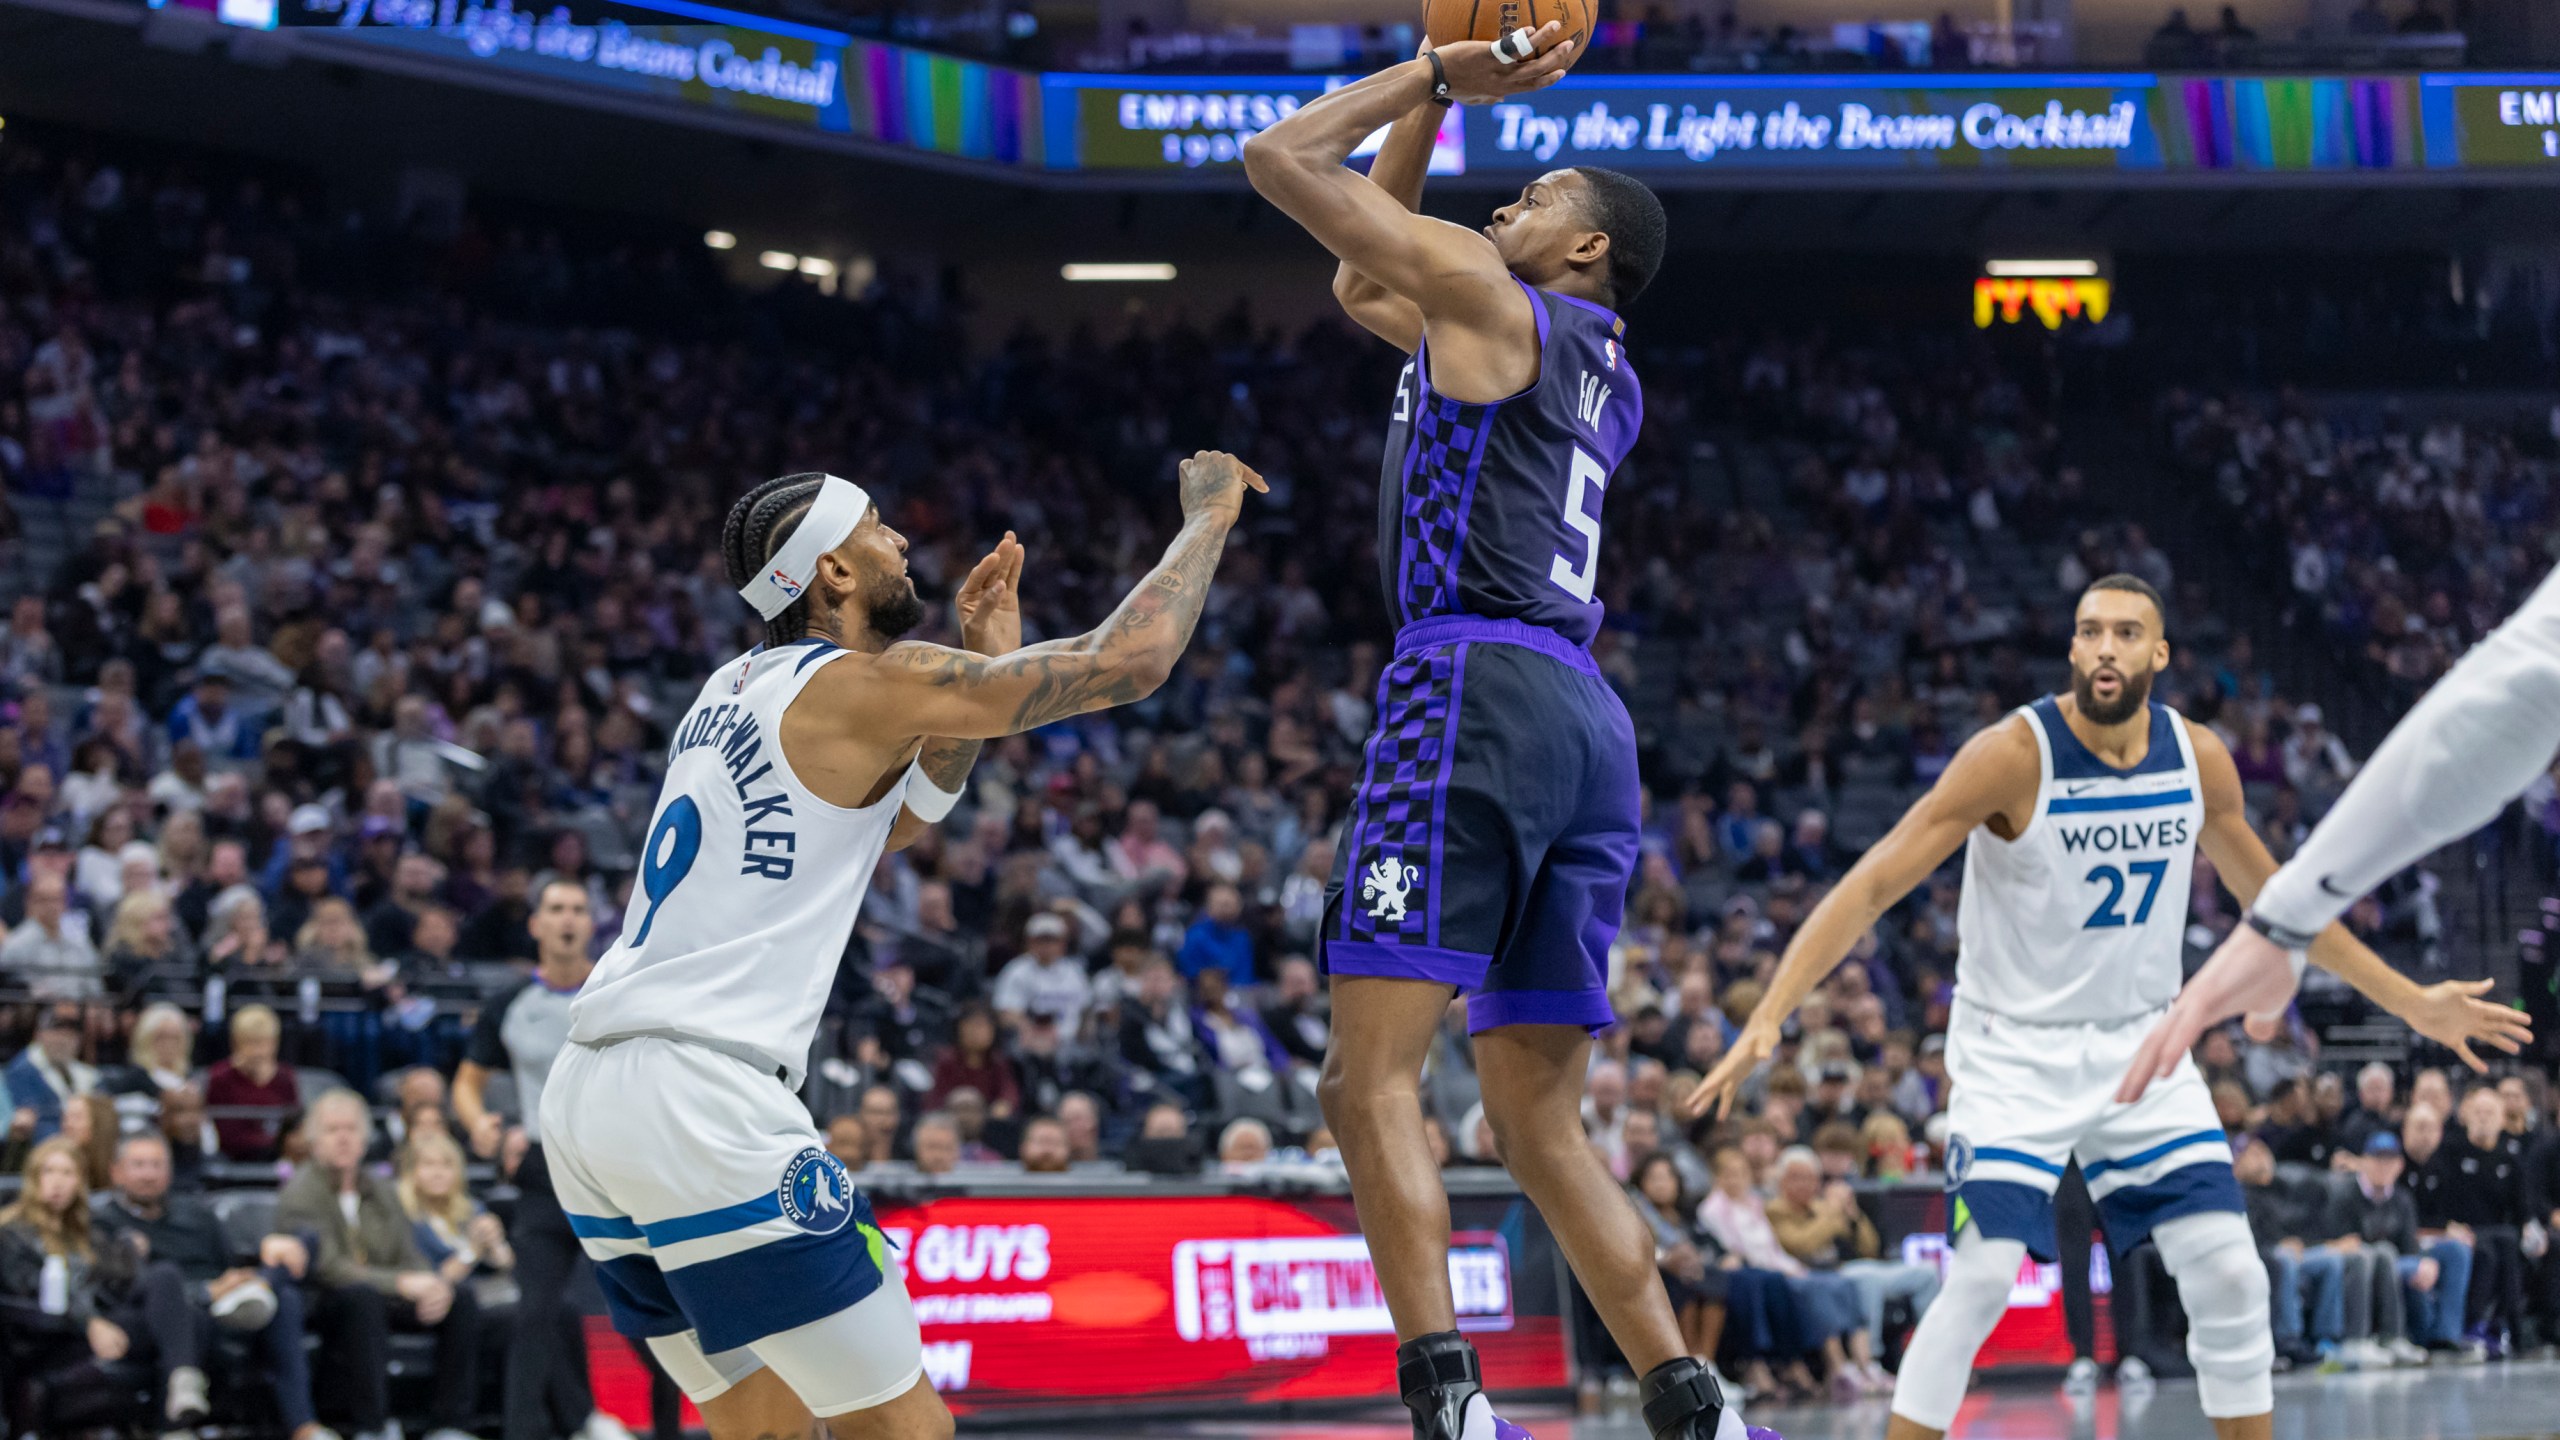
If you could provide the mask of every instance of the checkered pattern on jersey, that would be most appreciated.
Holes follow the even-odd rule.
[[[1446,614],[1457,608],[1457,570],[1467,504],[1494,410],[1433,396],[1426,391],[1415,415],[1414,434],[1403,478],[1400,598],[1406,622]]]
[[[1464,645],[1447,645],[1396,658],[1381,678],[1378,723],[1368,743],[1364,773],[1356,795],[1354,853],[1345,874],[1343,940],[1425,945],[1436,940],[1436,827],[1448,774]]]

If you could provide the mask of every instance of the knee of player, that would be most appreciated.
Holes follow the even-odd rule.
[[[1987,1305],[2005,1309],[2026,1250],[2017,1242],[1984,1242],[1959,1246],[1941,1284],[1936,1304],[1960,1307]]]
[[[1329,1057],[1318,1078],[1317,1097],[1327,1123],[1338,1135],[1347,1130],[1360,1130],[1374,1123],[1373,1116],[1386,1105],[1418,1105],[1419,1089],[1417,1077],[1371,1070],[1355,1061],[1347,1063],[1337,1054]]]
[[[1515,1170],[1540,1168],[1543,1161],[1586,1158],[1592,1153],[1590,1138],[1582,1128],[1578,1115],[1549,1114],[1535,1110],[1525,1111],[1488,1102],[1486,1116],[1501,1162]]]

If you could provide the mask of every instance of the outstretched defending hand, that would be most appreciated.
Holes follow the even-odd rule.
[[[2251,926],[2237,926],[2208,962],[2187,983],[2166,1014],[2138,1050],[2115,1098],[2122,1104],[2137,1101],[2154,1081],[2165,1078],[2210,1028],[2234,1016],[2246,1015],[2253,1038],[2271,1039],[2283,1011],[2292,999],[2296,984],[2290,953]],[[2485,1073],[2487,1066],[2471,1049],[2476,1042],[2514,1055],[2531,1037],[2531,1022],[2521,1011],[2480,1000],[2494,985],[2492,981],[2445,981],[2421,989],[2399,1017],[2420,1034],[2448,1047],[2472,1069]]]
[[[1202,451],[1181,462],[1178,470],[1182,508],[1186,519],[1204,517],[1214,519],[1223,526],[1231,526],[1240,514],[1244,488],[1267,494],[1267,486],[1260,475],[1230,453]]]
[[[1715,1067],[1702,1079],[1682,1103],[1683,1117],[1693,1119],[1707,1115],[1720,1117],[1730,1112],[1739,1087],[1775,1050],[1779,1037],[1776,1026],[1762,1026],[1755,1016],[1743,1029]]]
[[[954,596],[963,647],[975,653],[990,656],[1008,654],[1021,646],[1021,623],[1018,586],[1025,554],[1013,531],[1008,531],[998,546],[975,565]]]
[[[1436,46],[1452,99],[1464,104],[1485,104],[1549,86],[1561,79],[1574,58],[1574,42],[1562,39],[1563,24],[1553,20],[1531,35],[1532,57],[1512,64],[1497,57],[1494,42],[1470,40]]]

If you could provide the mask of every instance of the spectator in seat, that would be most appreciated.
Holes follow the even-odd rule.
[[[1033,915],[1025,927],[1026,951],[1007,963],[995,978],[992,1003],[1008,1029],[1018,1028],[1026,1012],[1039,1007],[1062,1017],[1067,1034],[1080,1031],[1083,1013],[1092,1001],[1092,985],[1081,961],[1068,954],[1072,928],[1063,916],[1045,912]]]
[[[955,1012],[950,998],[937,989],[919,984],[909,963],[893,950],[873,966],[869,994],[855,1002],[852,1019],[853,1027],[875,1039],[885,1059],[892,1062],[911,1060],[927,1065],[953,1039]]]
[[[103,1365],[129,1359],[151,1366],[160,1387],[166,1422],[181,1431],[203,1423],[210,1413],[208,1380],[203,1365],[210,1338],[210,1319],[188,1304],[185,1279],[173,1263],[148,1259],[128,1240],[103,1246],[93,1232],[92,1207],[80,1174],[80,1159],[71,1143],[57,1137],[38,1144],[29,1154],[18,1199],[0,1213],[0,1317],[28,1343],[38,1375],[92,1360]]]
[[[114,907],[106,945],[103,969],[105,979],[121,994],[140,992],[155,972],[191,969],[195,961],[194,946],[179,928],[170,897],[154,889],[126,894]]]
[[[111,1098],[94,1093],[73,1098],[65,1104],[62,1125],[58,1137],[74,1145],[81,1154],[84,1191],[104,1191],[110,1184],[118,1122]]]
[[[200,1089],[190,1086],[166,1092],[161,1096],[157,1131],[170,1147],[174,1189],[191,1193],[204,1189],[203,1173],[207,1154],[218,1153],[213,1143],[214,1134]]]
[[[2528,1214],[2543,1227],[2546,1236],[2560,1237],[2560,1128],[2546,1123],[2535,1128],[2525,1147],[2524,1186]],[[2532,1297],[2541,1335],[2547,1340],[2560,1338],[2560,1246],[2551,1246],[2536,1262]]]
[[[89,936],[86,918],[69,912],[69,882],[61,876],[40,873],[29,882],[25,895],[25,919],[0,942],[0,971],[5,971],[9,982],[27,988],[38,1000],[94,1000],[104,994],[104,966]]]
[[[2352,1183],[2333,1190],[2331,1226],[2341,1234],[2355,1233],[2378,1248],[2387,1245],[2395,1256],[2394,1269],[2402,1290],[2407,1342],[2425,1351],[2459,1352],[2463,1338],[2462,1308],[2470,1272],[2470,1250],[2458,1245],[2429,1246],[2419,1235],[2415,1199],[2402,1183],[2406,1160],[2398,1136],[2386,1130],[2369,1135],[2350,1175]],[[2394,1357],[2408,1364],[2412,1356],[2395,1346]]]
[[[1179,979],[1172,964],[1158,955],[1146,963],[1135,998],[1120,1009],[1120,1055],[1142,1090],[1151,1089],[1173,1096],[1181,1105],[1206,1105],[1209,1095],[1207,1072],[1210,1061],[1194,1030],[1188,1009],[1182,1002]]]
[[[2491,1358],[2500,1358],[2524,1315],[2521,1228],[2525,1219],[2522,1164],[2505,1141],[2503,1106],[2493,1088],[2478,1086],[2465,1095],[2459,1113],[2460,1127],[2447,1135],[2426,1166],[2439,1182],[2433,1189],[2445,1228],[2451,1233],[2467,1232],[2475,1256],[2467,1308],[2468,1337],[2480,1341]],[[2421,1224],[2428,1218],[2422,1193]]]
[[[1054,1117],[1043,1115],[1033,1119],[1025,1126],[1020,1147],[1020,1163],[1025,1173],[1044,1174],[1065,1174],[1072,1164],[1070,1142],[1066,1125]]]
[[[2272,1334],[2278,1353],[2296,1365],[2341,1352],[2343,1324],[2343,1256],[2305,1243],[2298,1216],[2275,1185],[2275,1161],[2264,1139],[2250,1135],[2237,1143],[2233,1169],[2242,1186],[2250,1228],[2270,1278]]]
[[[904,1102],[896,1086],[885,1083],[874,1083],[863,1090],[857,1110],[869,1135],[869,1153],[875,1162],[887,1162],[895,1156],[902,1138]]]
[[[1115,1088],[1105,1062],[1083,1045],[1061,1039],[1065,1028],[1059,1016],[1035,1005],[1024,1017],[1019,1031],[1013,1038],[1011,1061],[1017,1075],[1024,1111],[1043,1114],[1054,1113],[1067,1095],[1077,1091],[1100,1091]]]
[[[1223,881],[1210,886],[1200,916],[1186,931],[1177,959],[1183,976],[1194,979],[1211,967],[1224,969],[1230,976],[1252,978],[1256,972],[1252,933],[1242,924],[1243,899],[1237,886]]]
[[[1229,972],[1218,965],[1200,971],[1194,984],[1195,1002],[1192,1018],[1202,1044],[1219,1069],[1232,1075],[1269,1077],[1286,1071],[1287,1054],[1254,1009],[1236,1003]],[[1262,1081],[1247,1081],[1254,1089],[1262,1089]]]
[[[262,1005],[247,1005],[234,1012],[229,1029],[232,1053],[209,1069],[205,1082],[205,1104],[217,1113],[215,1128],[222,1156],[233,1161],[263,1161],[278,1158],[287,1120],[300,1106],[298,1079],[292,1067],[280,1062],[281,1024],[274,1010]]]
[[[1749,1265],[1783,1275],[1803,1322],[1801,1339],[1824,1354],[1834,1398],[1845,1403],[1890,1386],[1871,1349],[1859,1287],[1839,1274],[1813,1271],[1784,1249],[1776,1235],[1765,1203],[1753,1187],[1750,1162],[1738,1147],[1719,1150],[1714,1160],[1716,1187],[1700,1205],[1699,1222],[1725,1249]]]
[[[449,1135],[424,1131],[401,1149],[395,1188],[422,1255],[445,1282],[460,1289],[481,1274],[501,1274],[514,1268],[514,1255],[501,1220],[469,1193],[461,1148]],[[582,1411],[566,1429],[573,1429],[586,1418]]]
[[[1217,1158],[1221,1166],[1233,1169],[1250,1169],[1269,1161],[1272,1150],[1272,1138],[1268,1126],[1258,1119],[1243,1116],[1230,1122],[1221,1133],[1218,1146]]]
[[[1063,1098],[1058,1107],[1058,1118],[1067,1133],[1070,1164],[1096,1164],[1104,1160],[1101,1151],[1102,1104],[1091,1093],[1075,1092]]]
[[[1821,1162],[1810,1148],[1792,1147],[1781,1154],[1775,1166],[1779,1193],[1767,1206],[1769,1222],[1785,1251],[1813,1271],[1839,1274],[1856,1286],[1864,1308],[1870,1357],[1884,1354],[1884,1318],[1887,1305],[1896,1298],[1909,1302],[1915,1322],[1937,1297],[1941,1282],[1934,1267],[1882,1259],[1881,1237],[1846,1180],[1824,1180]],[[1860,1378],[1878,1390],[1891,1383],[1872,1357],[1861,1369]]]
[[[867,1167],[871,1160],[870,1131],[858,1112],[847,1112],[831,1117],[825,1127],[825,1149],[851,1171],[859,1172]]]
[[[1292,955],[1281,959],[1271,996],[1260,1012],[1264,1026],[1273,1034],[1294,1066],[1319,1071],[1331,1039],[1329,1007],[1313,963],[1304,956]]]
[[[261,1239],[255,1265],[235,1265],[220,1221],[201,1198],[173,1192],[170,1148],[162,1136],[148,1132],[124,1138],[116,1151],[113,1191],[93,1210],[100,1241],[138,1241],[140,1253],[175,1266],[186,1282],[188,1302],[223,1329],[251,1335],[278,1418],[290,1440],[337,1440],[336,1434],[315,1420],[301,1286],[310,1259],[300,1239],[277,1232]]]
[[[24,1141],[43,1141],[60,1131],[65,1103],[98,1088],[98,1072],[77,1058],[83,1034],[82,1012],[75,1004],[48,1004],[38,1012],[34,1040],[6,1067],[5,1084],[13,1108],[12,1137]]]
[[[2376,1060],[2361,1067],[2356,1074],[2355,1103],[2341,1119],[2337,1128],[2337,1143],[2340,1149],[2354,1156],[2365,1156],[2370,1136],[2378,1132],[2398,1133],[2402,1116],[2396,1097],[2396,1077],[2388,1065]]]
[[[101,1068],[99,1090],[117,1097],[120,1112],[128,1112],[137,1124],[156,1118],[161,1096],[189,1085],[192,1077],[195,1027],[188,1015],[173,1004],[161,1002],[146,1006],[134,1022],[129,1038],[127,1064]]]
[[[392,1328],[425,1330],[436,1336],[431,1428],[424,1440],[470,1440],[462,1428],[476,1394],[480,1315],[473,1293],[450,1284],[425,1257],[392,1181],[366,1172],[362,1161],[370,1139],[371,1116],[360,1095],[336,1089],[316,1099],[302,1125],[309,1156],[280,1193],[276,1224],[288,1232],[317,1236],[311,1328],[322,1338],[325,1364],[342,1379],[359,1440],[392,1440],[386,1341]]]
[[[950,1174],[959,1166],[961,1154],[961,1138],[958,1126],[948,1113],[933,1111],[918,1119],[912,1135],[915,1168],[919,1174],[930,1177]]]
[[[2463,1363],[2486,1359],[2486,1346],[2469,1335],[2469,1301],[2476,1254],[2470,1227],[2448,1218],[2445,1191],[2446,1172],[2434,1163],[2443,1150],[2443,1113],[2413,1092],[2413,1097],[2404,1117],[2400,1136],[2406,1166],[2404,1184],[2412,1198],[2423,1252],[2438,1260],[2443,1277],[2437,1299],[2439,1325],[2462,1337],[2452,1355]]]
[[[2367,1234],[2357,1185],[2320,1167],[2308,1167],[2299,1174],[2294,1209],[2301,1237],[2319,1252],[2339,1259],[2340,1362],[2366,1370],[2427,1363],[2427,1353],[2409,1340],[2398,1260],[2404,1253],[2395,1236]]]
[[[954,1029],[954,1041],[934,1061],[932,1087],[925,1100],[929,1107],[942,1108],[957,1089],[974,1089],[985,1101],[993,1118],[1008,1120],[1020,1109],[1020,1080],[1010,1060],[998,1046],[995,1015],[983,1005],[973,1004],[960,1013]]]

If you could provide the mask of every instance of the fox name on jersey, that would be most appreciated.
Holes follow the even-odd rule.
[[[2040,759],[2039,792],[2029,822],[2013,841],[1979,826],[1969,839],[1959,914],[1958,994],[1971,1004],[2012,1019],[2042,1022],[2118,1022],[2147,1014],[2174,999],[2183,977],[2183,942],[2195,848],[2205,814],[2192,745],[2183,721],[2163,704],[2150,703],[2149,748],[2141,761],[2120,770],[2098,758],[2072,731],[2055,697],[2047,697],[2019,710],[2037,741]]]

